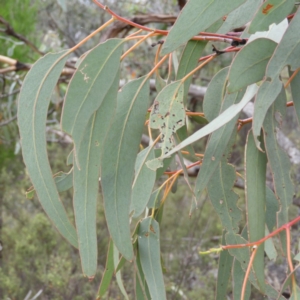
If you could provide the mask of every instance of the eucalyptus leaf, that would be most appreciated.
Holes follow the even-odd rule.
[[[120,61],[120,57],[122,53],[123,43],[123,39],[111,39],[103,43],[98,45],[88,52],[88,53],[81,61],[70,83],[66,95],[62,115],[61,124],[64,131],[71,135],[74,141],[74,150],[75,160],[78,165],[79,170],[80,168],[80,162],[78,159],[78,149],[88,123],[93,114],[101,105],[101,104],[110,91],[111,86],[115,83],[116,79],[119,75]]]
[[[51,94],[55,87],[67,59],[67,51],[63,51],[55,54],[48,54],[36,62],[27,74],[22,86],[18,103],[18,123],[21,140],[23,158],[31,180],[34,187],[37,193],[40,203],[52,222],[69,243],[78,248],[77,235],[75,229],[69,220],[61,201],[53,178],[48,159],[46,147],[46,125],[47,113]]]
[[[127,83],[118,94],[117,111],[105,142],[104,146],[101,170],[101,182],[104,200],[104,206],[108,228],[112,238],[116,246],[124,257],[128,260],[132,260],[133,256],[133,252],[129,224],[129,217],[131,196],[135,162],[138,151],[143,129],[146,113],[149,103],[149,80],[145,76]]]
[[[161,54],[165,55],[173,51],[180,46],[196,35],[200,32],[204,31],[210,26],[221,18],[229,13],[244,3],[247,0],[233,0],[227,1],[225,6],[223,0],[189,0],[186,4],[182,10],[177,20],[168,35],[162,49]]]

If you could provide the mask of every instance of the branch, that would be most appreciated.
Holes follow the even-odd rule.
[[[145,25],[151,23],[156,23],[171,24],[175,23],[175,22],[177,18],[176,16],[162,15],[138,15],[130,19],[130,22],[133,23],[141,25]],[[100,41],[102,42],[110,38],[113,38],[117,36],[123,31],[125,31],[126,35],[134,26],[123,22],[122,21],[118,21],[113,24],[113,26],[101,37]]]

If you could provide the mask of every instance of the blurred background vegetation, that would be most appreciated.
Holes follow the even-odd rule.
[[[43,211],[36,197],[30,200],[25,198],[25,192],[31,185],[22,161],[20,145],[16,121],[18,94],[27,71],[20,71],[0,74],[0,249],[0,299],[30,299],[39,292],[38,299],[94,299],[105,267],[106,254],[109,237],[105,221],[102,201],[99,198],[98,213],[98,234],[99,248],[98,271],[94,280],[90,283],[82,275],[78,252],[62,239],[54,228]],[[176,193],[171,195],[166,202],[161,229],[161,243],[165,280],[169,299],[214,299],[215,283],[217,272],[218,256],[199,256],[199,250],[217,246],[221,241],[222,227],[208,199],[204,197],[196,211],[189,217],[191,195],[183,179],[179,179]],[[107,14],[98,8],[88,0],[48,1],[21,0],[9,1],[2,0],[0,17],[6,22],[0,22],[0,54],[17,60],[23,63],[33,63],[41,56],[21,40],[6,33],[7,24],[18,34],[26,38],[43,53],[53,52],[72,47],[82,39],[110,18]],[[54,172],[67,171],[66,160],[72,146],[64,135],[60,134],[59,122],[64,94],[69,78],[65,78],[52,96],[47,126],[49,159]],[[111,0],[105,2],[112,10],[125,17],[131,18],[135,15],[156,14],[175,16],[179,13],[179,4],[185,1],[158,0],[150,1],[139,0],[123,1]],[[126,81],[144,74],[152,68],[156,49],[150,46],[156,40],[150,40],[141,46],[123,62],[122,77]],[[193,78],[193,83],[206,87],[209,81],[216,72],[230,63],[233,54],[227,54],[213,62]],[[239,169],[244,165],[241,148],[245,141],[246,125],[236,142],[231,160]],[[122,274],[124,284],[130,299],[134,299],[133,290],[132,267],[128,262]],[[105,299],[123,299],[115,278]],[[75,60],[100,41],[102,37],[98,36],[77,51],[74,56]],[[71,191],[63,192],[61,197],[70,216],[73,216]],[[289,137],[296,137],[295,120],[291,109],[288,123],[285,127]],[[202,100],[189,98],[190,110],[202,111]],[[236,188],[236,192],[240,195],[240,207],[243,208],[244,202],[243,190]],[[295,181],[299,181],[299,169],[295,163],[293,175]],[[196,145],[197,152],[203,153],[204,140]],[[164,28],[172,24],[156,23],[148,26]],[[199,124],[190,122],[189,131],[199,128]],[[165,78],[167,71],[167,65],[161,69],[161,75]],[[298,190],[294,203],[300,198]],[[299,139],[294,139],[294,143],[300,144]],[[212,48],[207,47],[208,54]]]

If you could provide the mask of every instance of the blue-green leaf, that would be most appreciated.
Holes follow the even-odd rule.
[[[207,189],[208,195],[217,213],[220,218],[222,223],[222,227],[228,232],[238,233],[239,229],[239,222],[242,216],[240,210],[237,206],[238,195],[232,190],[236,177],[234,167],[226,163],[226,159],[221,160],[218,165],[218,166],[213,175],[210,182],[208,184]]]
[[[261,129],[267,112],[269,108],[276,99],[278,97],[285,99],[285,91],[282,83],[276,76],[272,82],[264,81],[260,87],[257,94],[254,105],[253,125],[253,133],[256,145],[260,151],[260,143],[257,138],[260,134]]]
[[[131,206],[130,211],[134,211],[134,217],[138,216],[143,212],[146,207],[151,195],[152,190],[155,182],[156,176],[156,172],[150,169],[146,165],[146,160],[150,160],[155,158],[154,148],[150,146],[138,153],[135,165],[135,178],[132,187],[132,191]]]
[[[33,185],[37,193],[40,202],[43,208],[53,223],[59,231],[73,246],[77,247],[77,235],[75,229],[69,220],[61,201],[54,181],[47,156],[45,131],[46,127],[47,112],[51,95],[58,80],[67,59],[66,51],[55,54],[48,54],[36,62],[28,73],[23,83],[19,98],[18,109],[18,123],[21,140],[23,157],[26,166]]]
[[[112,39],[95,47],[82,59],[78,68],[73,76],[68,88],[63,109],[61,124],[63,130],[71,135],[74,141],[74,149],[75,159],[80,169],[80,161],[77,160],[78,148],[83,137],[87,125],[94,112],[99,108],[102,102],[107,96],[119,73],[120,63],[120,58],[124,41],[120,39]]]
[[[237,28],[241,27],[247,23],[251,20],[252,20],[254,14],[256,13],[257,9],[261,3],[261,1],[259,0],[248,0],[243,4],[233,11],[227,15],[226,19],[223,23],[221,27],[218,31],[218,33],[222,33],[225,34],[235,28]]]
[[[73,199],[75,218],[79,244],[79,249],[83,273],[90,278],[95,275],[97,267],[97,246],[96,223],[97,202],[99,191],[100,164],[104,141],[108,131],[111,120],[115,111],[118,91],[119,87],[119,76],[116,77],[106,97],[102,102],[100,108],[94,113],[87,126],[81,143],[78,148],[78,158],[81,163],[80,170],[74,161],[74,194]]]
[[[210,26],[218,20],[232,11],[238,7],[246,1],[244,0],[235,0],[227,1],[225,6],[223,0],[189,0],[185,6],[182,10],[176,22],[167,37],[162,49],[161,54],[164,55],[170,53],[193,37],[195,35],[199,34],[199,32],[206,30]]]
[[[131,196],[135,162],[142,134],[145,117],[149,102],[149,82],[147,78],[142,77],[138,79],[130,82],[124,86],[118,96],[117,111],[105,142],[104,146],[101,170],[101,182],[104,199],[104,205],[108,227],[112,238],[116,246],[124,257],[130,261],[133,257],[133,252],[129,224],[129,216]]]
[[[257,31],[267,31],[272,23],[276,23],[276,24],[280,23],[283,19],[287,17],[289,13],[293,10],[295,4],[295,0],[267,0],[261,5],[252,21],[250,26],[248,30],[250,34],[251,33],[255,33]]]
[[[216,299],[226,299],[227,295],[227,290],[228,284],[231,274],[231,272],[233,264],[233,257],[230,255],[228,250],[225,250],[220,253],[217,281],[216,294]],[[223,233],[222,241],[222,245],[225,245],[225,230]]]
[[[273,55],[268,65],[266,73],[267,77],[271,77],[273,81],[276,77],[278,78],[282,70],[286,65],[290,66],[292,71],[293,71],[300,67],[300,61],[298,57],[300,50],[299,26],[300,22],[300,10],[298,7],[298,10],[294,16],[287,29]]]
[[[235,57],[231,65],[229,73],[229,79],[228,92],[234,92],[251,84],[262,80],[265,74],[266,67],[277,45],[274,41],[264,38],[258,38],[244,46],[238,53]]]
[[[141,263],[144,274],[149,290],[152,299],[161,300],[166,300],[166,295],[160,258],[160,238],[159,225],[156,220],[149,217],[145,219],[140,223],[138,238],[138,249]]]
[[[229,142],[231,137],[236,134],[236,123],[238,118],[238,114],[226,124],[214,132],[213,132],[207,144],[202,164],[196,180],[195,187],[195,194],[197,199],[199,199],[218,166],[221,159],[228,148]],[[231,94],[226,94],[225,98],[222,103],[221,114],[232,105],[237,104],[242,98],[245,92],[244,88],[242,91]]]
[[[268,111],[264,124],[263,128],[264,130],[265,146],[268,159],[272,172],[274,182],[275,194],[279,202],[280,206],[280,210],[277,215],[278,221],[278,227],[279,227],[285,224],[289,221],[288,215],[288,211],[289,207],[292,203],[294,192],[294,188],[290,176],[290,171],[291,165],[288,156],[279,146],[277,142],[276,131],[276,126],[277,126],[275,118],[276,107],[281,106],[279,102],[285,103],[284,99],[278,98]],[[285,233],[281,234],[282,247],[285,249]]]
[[[257,241],[265,236],[265,216],[266,194],[265,188],[267,159],[265,154],[257,149],[253,136],[250,130],[247,140],[245,154],[245,182],[247,214],[247,224],[249,240],[251,242]],[[256,276],[259,287],[261,292],[264,293],[265,289],[264,266],[264,243],[258,247],[253,264],[253,270]]]
[[[113,253],[114,245],[112,241],[110,240],[109,244],[108,249],[105,267],[104,273],[103,273],[97,296],[99,299],[105,294],[110,284],[111,280],[113,276],[114,270],[114,257]]]

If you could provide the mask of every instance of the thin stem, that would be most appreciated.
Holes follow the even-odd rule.
[[[300,68],[299,68],[297,69],[296,69],[292,75],[290,77],[284,86],[284,88],[287,88],[291,82],[297,74],[299,72]]]
[[[190,72],[180,80],[182,81],[180,82],[184,83],[185,81],[186,80],[196,72],[199,70],[211,61],[216,57],[216,54],[214,54],[205,61],[193,70]]]
[[[108,26],[114,22],[115,20],[115,19],[113,16],[111,19],[97,29],[89,35],[76,45],[68,51],[65,55],[65,56],[69,54],[77,49],[81,46],[91,38]]]
[[[135,36],[143,31],[144,30],[140,29],[135,32],[127,36],[126,38],[129,38]]]
[[[245,294],[247,283],[251,269],[253,263],[257,250],[258,246],[256,245],[254,245],[252,249],[252,253],[250,259],[245,275],[242,287],[241,296],[241,300],[243,300],[245,298]]]
[[[298,217],[277,229],[263,238],[257,241],[249,243],[244,244],[240,244],[232,245],[221,246],[223,250],[239,248],[250,247],[255,245],[259,245],[261,244],[270,238],[276,235],[280,232],[292,226],[300,221],[300,216],[298,216]]]
[[[291,273],[291,277],[292,283],[293,294],[296,295],[296,282],[295,278],[294,269],[291,256],[291,251],[290,247],[291,243],[290,228],[291,227],[286,227],[285,229],[286,233],[286,237],[287,253],[287,259],[289,267]]]
[[[117,14],[108,8],[109,7],[100,3],[96,0],[93,0],[94,3],[101,8],[107,12],[111,15],[116,19],[122,22],[130,25],[136,28],[143,29],[141,30],[148,31],[153,31],[162,35],[168,35],[169,31],[167,30],[163,30],[153,29],[136,23],[122,17]],[[227,39],[235,40],[241,42],[244,40],[242,39],[234,36],[230,36],[219,34],[214,33],[200,32],[201,35],[204,35],[202,36],[196,36],[191,39],[196,40],[210,40],[224,42],[228,42]]]
[[[153,35],[153,32],[150,33],[145,36],[130,48],[122,55],[120,59],[121,61],[132,51],[147,39]]]
[[[204,157],[204,154],[201,154],[195,153],[195,156],[198,157]],[[189,155],[191,154],[187,151],[183,151],[182,149],[181,153],[184,154]]]

